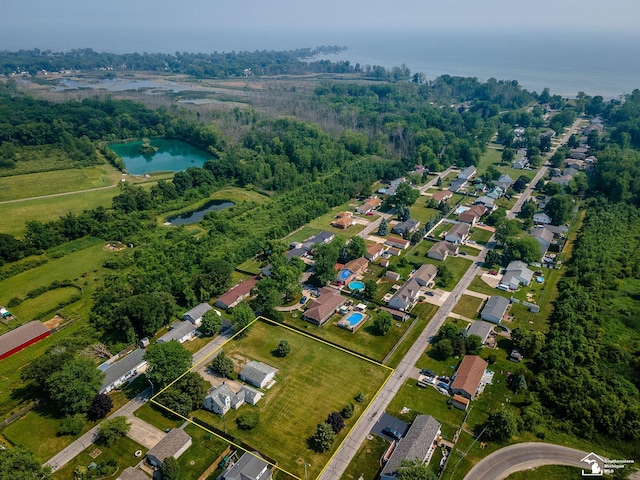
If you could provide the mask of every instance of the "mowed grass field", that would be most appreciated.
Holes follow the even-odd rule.
[[[20,237],[24,236],[25,222],[33,220],[43,222],[54,220],[70,212],[76,214],[101,206],[111,208],[113,198],[121,192],[116,187],[97,190],[89,190],[71,194],[45,198],[26,199],[18,202],[0,203],[0,232]],[[39,196],[39,189],[30,190],[31,196]],[[9,178],[16,180],[16,176]]]
[[[193,415],[243,441],[267,455],[278,460],[279,467],[302,478],[304,474],[303,462],[311,465],[307,467],[309,478],[316,478],[335,450],[355,423],[373,397],[391,374],[391,370],[284,327],[256,320],[246,338],[233,340],[224,345],[223,350],[237,362],[236,371],[241,369],[240,363],[252,360],[262,361],[278,369],[276,383],[255,406],[244,405],[237,410],[230,410],[223,418],[203,410],[196,411]],[[332,449],[324,453],[316,453],[308,447],[307,440],[315,431],[317,425],[325,421],[330,412],[339,411],[350,402],[357,406],[355,416],[347,420],[345,429],[338,434]],[[235,419],[241,414],[255,408],[260,414],[260,424],[251,431],[238,430]],[[291,353],[284,359],[271,354],[281,340],[287,340],[291,346]],[[354,398],[361,390],[367,399],[362,403],[355,402]]]
[[[117,182],[114,168],[108,165],[101,165],[93,167],[59,170],[5,177],[0,177],[0,201],[14,200],[61,193],[115,185]]]

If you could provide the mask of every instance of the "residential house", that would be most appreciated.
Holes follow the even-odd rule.
[[[399,235],[403,235],[407,232],[412,233],[419,228],[420,224],[420,220],[409,219],[397,224],[392,228],[392,232]]]
[[[457,177],[458,179],[462,179],[467,181],[471,179],[476,175],[477,171],[476,167],[474,166],[471,166],[467,167],[459,173]]]
[[[439,204],[447,201],[451,198],[453,194],[451,191],[447,190],[443,190],[441,191],[435,192],[431,197],[432,201],[433,200]]]
[[[226,414],[230,408],[237,409],[245,403],[255,405],[262,398],[263,394],[259,391],[244,384],[236,394],[225,382],[210,389],[203,403],[203,408],[222,416]]]
[[[415,280],[419,285],[423,287],[427,286],[431,286],[434,282],[438,272],[438,270],[436,266],[429,264],[424,264],[418,268],[411,278]]]
[[[4,359],[33,344],[49,336],[50,332],[40,321],[31,321],[0,336],[0,360]]]
[[[105,373],[105,375],[100,390],[100,394],[106,394],[119,387],[147,369],[147,361],[143,359],[145,349],[137,349],[132,352],[112,363],[106,362],[98,368]]]
[[[446,233],[445,238],[446,241],[456,244],[461,244],[465,243],[469,236],[470,230],[470,226],[465,223],[457,223]]]
[[[495,199],[491,198],[487,196],[481,196],[476,199],[474,203],[477,204],[481,204],[485,206],[490,212],[494,210],[495,210],[496,206],[495,205]]]
[[[406,179],[403,177],[390,181],[390,186],[386,189],[385,194],[388,196],[394,196],[396,193],[398,186],[402,183],[406,182]]]
[[[192,439],[185,431],[180,428],[174,428],[167,433],[155,446],[148,451],[146,457],[148,462],[155,467],[161,468],[163,463],[166,458],[171,457],[177,459],[192,445]]]
[[[316,235],[306,240],[300,247],[308,252],[312,250],[314,245],[332,242],[335,236],[332,232],[322,231]]]
[[[457,255],[459,247],[457,244],[453,244],[445,241],[441,241],[434,244],[429,250],[427,254],[428,258],[444,261],[448,255]]]
[[[347,229],[351,226],[356,224],[356,220],[354,217],[348,216],[344,216],[346,217],[339,218],[333,221],[331,224],[334,227],[342,229]]]
[[[378,243],[373,243],[375,244],[368,245],[366,248],[365,258],[370,261],[374,261],[381,255],[384,250],[384,246],[382,244]]]
[[[397,476],[397,471],[403,461],[407,460],[411,461],[418,460],[425,464],[429,463],[436,448],[441,435],[441,424],[432,417],[428,415],[419,414],[414,420],[406,434],[397,444],[389,459],[384,466],[380,476],[380,480],[395,480]]]
[[[339,219],[341,218],[350,217],[352,217],[352,212],[346,211],[342,212],[340,212],[334,217]]]
[[[504,193],[511,185],[512,185],[514,181],[510,176],[506,174],[502,174],[499,178],[495,183],[496,186],[501,188]]]
[[[484,359],[476,355],[466,355],[463,359],[453,377],[450,387],[452,394],[457,394],[470,400],[475,397],[488,364]]]
[[[244,366],[239,375],[239,378],[243,381],[252,385],[258,388],[263,388],[272,382],[278,370],[262,362],[255,361],[251,361]]]
[[[272,476],[272,472],[269,468],[269,464],[263,460],[262,456],[257,451],[250,452],[245,452],[238,461],[229,464],[225,470],[215,480],[271,480]]]
[[[119,475],[116,480],[149,480],[148,476],[140,470],[133,467],[127,467]]]
[[[350,261],[346,264],[342,266],[339,271],[337,277],[337,282],[340,284],[347,284],[365,271],[368,265],[368,261],[363,256],[358,258]]]
[[[554,235],[551,230],[545,227],[546,228],[534,228],[530,234],[538,241],[540,248],[541,256],[544,256],[552,243],[553,243]]]
[[[421,290],[421,285],[413,278],[407,281],[393,296],[389,301],[388,305],[390,308],[402,311],[409,311],[415,304],[418,300]]]
[[[385,245],[403,250],[405,250],[410,245],[410,241],[404,239],[400,237],[389,236],[385,241]]]
[[[392,247],[389,247],[386,252],[389,255],[396,256],[400,256],[402,252],[400,249]]]
[[[514,160],[512,164],[512,168],[517,169],[525,169],[528,165],[528,161],[525,157],[521,157],[515,160]]]
[[[183,320],[189,321],[195,325],[200,327],[202,320],[203,316],[207,311],[214,310],[208,303],[201,303],[183,314]],[[216,313],[220,313],[216,311]]]
[[[507,298],[500,296],[491,296],[487,301],[481,313],[481,319],[498,324],[500,323],[510,304],[510,302]]]
[[[189,321],[183,321],[172,324],[169,331],[158,339],[156,343],[166,343],[172,341],[178,341],[180,344],[193,339],[197,336],[197,327]]]
[[[504,189],[498,186],[495,186],[486,196],[494,200],[496,200],[501,197],[504,193]]]
[[[549,215],[544,212],[538,212],[533,215],[533,223],[537,225],[544,225],[551,224],[552,219]]]
[[[557,184],[563,186],[568,186],[571,181],[575,175],[565,174],[567,175],[562,175],[553,177],[549,180],[551,184],[552,183]]]
[[[254,277],[240,283],[229,290],[217,299],[213,304],[220,308],[225,309],[233,308],[246,298],[250,296],[251,291],[255,286],[257,282],[257,277]]]
[[[457,394],[454,394],[452,398],[452,406],[461,410],[465,411],[468,409],[469,403],[469,399]]]
[[[459,214],[458,219],[462,222],[467,223],[473,226],[477,222],[478,222],[483,215],[487,212],[487,208],[481,204],[477,204]]]
[[[378,208],[382,204],[382,200],[376,197],[372,197],[367,199],[364,203],[356,208],[356,212],[362,214],[366,214]]]
[[[300,247],[296,247],[285,252],[285,255],[288,260],[290,260],[295,257],[297,258],[301,258],[306,255],[308,254],[308,250],[305,249]]]
[[[320,289],[320,296],[312,301],[307,309],[301,317],[308,322],[314,323],[317,325],[323,325],[347,300],[346,298],[342,296],[338,290],[330,287],[324,287]]]
[[[517,350],[513,349],[510,353],[509,360],[518,363],[520,363],[523,359],[524,358],[522,354],[520,354]]]
[[[530,285],[533,275],[533,271],[528,268],[526,263],[518,260],[516,260],[509,263],[503,276],[500,283],[509,286],[512,290],[516,290],[521,285],[527,286]]]
[[[448,188],[449,192],[456,193],[465,188],[467,184],[467,180],[456,178],[451,184]]]
[[[476,335],[481,338],[483,344],[485,343],[493,331],[493,325],[487,322],[483,321],[474,321],[468,328],[466,334],[467,336],[472,335]]]

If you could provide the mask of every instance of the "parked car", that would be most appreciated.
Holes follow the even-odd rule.
[[[434,296],[434,293],[431,291],[427,291],[429,290],[425,291],[425,294],[429,296]]]
[[[422,369],[420,372],[421,374],[427,376],[434,377],[436,376],[435,372],[432,371],[428,369]]]
[[[300,301],[301,304],[304,304],[307,300],[307,296],[303,296]]]
[[[444,376],[437,376],[438,380],[444,383],[449,384],[450,380],[450,377]]]
[[[489,273],[487,274],[494,275],[498,275],[498,272],[493,270],[491,270],[487,272]]]
[[[437,385],[438,388],[441,388],[447,391],[447,393],[449,389],[449,385],[448,384],[443,382],[439,382]]]
[[[400,433],[395,429],[391,427],[387,427],[383,428],[382,433],[396,440],[400,440],[402,437]]]
[[[467,253],[463,251],[459,251],[459,254],[465,256],[467,255]]]

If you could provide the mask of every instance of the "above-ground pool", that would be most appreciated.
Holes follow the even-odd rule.
[[[537,280],[538,283],[543,283],[544,281],[544,277],[542,276],[538,276],[536,280]]]
[[[360,312],[354,312],[356,311],[350,313],[344,317],[338,322],[338,326],[349,330],[354,331],[364,322],[367,317],[367,315]]]
[[[364,283],[360,281],[353,281],[348,284],[348,288],[353,291],[360,291],[364,289]]]

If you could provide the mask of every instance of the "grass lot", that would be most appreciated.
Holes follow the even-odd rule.
[[[181,480],[197,480],[204,472],[224,451],[228,443],[202,429],[195,425],[191,424],[186,426],[184,430],[192,437],[193,443],[187,450],[178,460],[181,472],[180,477]]]
[[[380,463],[380,459],[391,443],[377,435],[373,435],[370,441],[367,437],[346,470],[342,478],[352,480],[357,480],[362,477],[365,480],[375,480],[381,470]]]
[[[114,174],[115,169],[107,164],[98,166],[60,170],[38,173],[32,173],[16,176],[0,177],[0,202],[10,200],[30,198],[36,196],[43,196],[67,192],[71,192],[115,185],[117,180]]]
[[[466,413],[447,404],[448,397],[439,393],[435,388],[431,387],[424,388],[418,386],[416,379],[408,379],[391,402],[386,410],[388,414],[401,419],[407,422],[412,422],[418,414],[427,414],[433,417],[443,425],[442,429],[443,435],[447,440],[452,440],[455,432],[461,424]],[[408,412],[402,413],[403,408],[409,408]]]
[[[476,248],[466,245],[462,245],[458,248],[460,252],[464,252],[472,256],[477,256],[480,252],[480,250]]]
[[[433,304],[425,303],[418,303],[411,311],[412,314],[417,316],[412,328],[403,341],[389,358],[385,364],[395,368],[399,363],[422,332],[437,310],[439,308]]]
[[[317,234],[322,230],[305,226],[295,231],[284,239],[289,243],[292,242],[302,242],[311,237]]]
[[[183,419],[170,418],[166,417],[164,409],[155,405],[150,403],[147,403],[135,411],[134,415],[144,421],[162,430],[179,427],[183,423]]]
[[[483,300],[479,298],[468,295],[463,295],[453,309],[453,312],[471,319],[479,319],[479,314],[480,308],[483,304]]]
[[[492,236],[494,234],[491,231],[476,227],[471,229],[469,239],[479,244],[486,244]]]
[[[377,335],[373,322],[373,312],[367,312],[369,317],[365,322],[355,333],[337,326],[337,322],[343,316],[335,314],[322,328],[301,319],[301,312],[293,312],[298,315],[294,318],[290,312],[283,312],[285,316],[285,323],[328,341],[373,359],[381,362],[409,327],[412,321],[402,322],[394,322],[390,331],[384,336]]]
[[[34,220],[44,222],[55,220],[70,212],[77,214],[89,209],[93,209],[99,206],[111,207],[113,197],[119,194],[119,190],[115,188],[107,188],[109,189],[82,191],[77,193],[47,198],[30,199],[9,203],[0,203],[0,232],[20,237],[24,234],[26,221]],[[19,178],[13,177],[8,177],[15,182]],[[30,190],[30,195],[39,190]]]
[[[250,259],[237,266],[238,269],[243,271],[244,272],[250,272],[257,275],[260,274],[261,262],[260,262],[255,259]]]
[[[121,437],[110,448],[103,445],[91,445],[62,468],[56,471],[53,475],[53,480],[66,480],[74,478],[73,472],[77,466],[87,466],[94,462],[98,464],[104,464],[110,459],[116,460],[117,464],[117,471],[112,475],[105,478],[117,478],[119,473],[127,467],[137,465],[143,458],[148,450],[127,437]],[[94,458],[90,455],[96,448],[101,451],[100,455]],[[134,454],[137,450],[142,450],[142,455],[137,458]],[[183,478],[192,478],[185,475]]]
[[[224,347],[225,352],[237,361],[260,360],[280,369],[275,384],[256,406],[247,405],[237,410],[228,411],[223,420],[218,416],[198,409],[193,415],[221,430],[226,429],[227,433],[246,442],[253,447],[278,460],[280,467],[301,477],[304,473],[302,462],[309,462],[308,473],[311,478],[317,476],[332,454],[362,413],[367,404],[357,404],[355,417],[348,421],[346,428],[338,435],[333,449],[323,454],[316,453],[308,448],[307,438],[314,433],[316,425],[324,421],[330,412],[339,411],[355,397],[359,391],[363,391],[368,402],[390,375],[390,370],[376,365],[289,329],[258,321],[253,325],[249,334],[245,338],[228,342]],[[252,431],[242,431],[237,428],[235,418],[254,407],[260,414],[260,424]],[[271,353],[282,339],[288,340],[293,351],[285,358],[276,357]]]
[[[66,301],[73,295],[77,294],[82,290],[72,287],[64,287],[48,291],[34,298],[27,299],[17,306],[11,309],[13,314],[20,318],[48,320],[50,318],[45,318],[44,313],[56,308],[56,306]]]
[[[441,212],[438,210],[427,206],[428,202],[422,201],[426,198],[421,196],[414,205],[410,207],[411,217],[413,219],[421,221],[421,227],[424,227],[428,221],[437,217]],[[427,200],[431,198],[428,196]]]
[[[443,222],[435,228],[432,232],[431,236],[440,240],[444,240],[444,233],[449,231],[453,226],[453,224],[447,222]]]
[[[337,214],[344,211],[353,211],[358,202],[352,200],[333,208],[325,214],[313,220],[306,225],[308,227],[317,231],[322,231],[322,230],[330,232],[337,236],[347,239],[357,234],[364,229],[364,225],[357,224],[349,227],[348,229],[344,229],[332,227],[331,224],[334,221]],[[371,217],[353,214],[355,217],[369,221]],[[286,239],[289,241],[294,241],[289,238]]]
[[[439,268],[444,264],[453,275],[453,280],[448,287],[444,288],[444,290],[451,291],[462,277],[472,263],[472,261],[461,256],[455,257],[448,257],[444,262],[426,257],[428,250],[433,246],[433,242],[424,240],[420,243],[407,254],[403,257],[410,263],[425,264],[432,264]],[[409,266],[409,271],[412,269]]]

